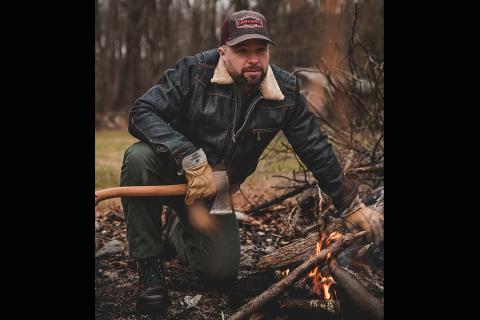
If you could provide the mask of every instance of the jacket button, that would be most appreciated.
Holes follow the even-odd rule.
[[[167,150],[166,146],[162,145],[160,145],[159,148],[160,151],[163,152],[167,151]]]

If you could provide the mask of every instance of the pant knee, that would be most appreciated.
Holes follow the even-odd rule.
[[[125,152],[121,172],[121,185],[147,185],[153,182],[152,180],[151,173],[155,171],[155,154],[152,148],[144,142],[137,142],[130,146]]]
[[[145,166],[151,159],[155,157],[155,153],[153,149],[146,143],[141,141],[133,144],[125,151],[124,160],[124,164],[128,163],[129,167],[137,167],[141,168]]]

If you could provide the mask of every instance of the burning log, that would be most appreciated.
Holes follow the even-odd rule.
[[[315,248],[317,243],[319,239],[319,232],[314,232],[309,235],[304,239],[299,240],[294,242],[260,258],[256,265],[257,268],[262,269],[282,269],[287,267],[297,262],[306,260],[310,256],[315,252]]]
[[[302,313],[307,313],[316,317],[320,319],[331,318],[336,318],[340,312],[340,301],[332,299],[328,300],[318,299],[292,299],[290,298],[280,303],[280,309],[287,313],[291,312],[298,316]]]
[[[340,251],[344,248],[352,244],[356,240],[362,237],[367,233],[365,230],[354,235],[350,234],[340,236],[334,243],[322,250],[317,254],[313,256],[287,275],[287,276],[253,299],[243,306],[234,314],[228,320],[236,320],[248,317],[267,303],[278,297],[282,293],[290,286],[296,282],[314,267],[326,259],[327,255],[332,254],[332,255]]]
[[[384,319],[384,304],[379,300],[370,294],[370,292],[360,284],[360,282],[339,266],[336,259],[332,258],[328,263],[330,271],[336,282],[360,309],[371,315],[376,319]]]
[[[298,240],[278,249],[275,251],[260,258],[255,266],[260,269],[284,269],[301,263],[310,257],[315,253],[316,245],[318,242],[320,236],[319,232],[313,232],[303,239]],[[328,233],[344,228],[339,224],[332,223],[326,231]]]

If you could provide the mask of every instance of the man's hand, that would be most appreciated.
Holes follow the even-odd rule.
[[[186,157],[182,161],[182,167],[184,171],[187,182],[187,188],[185,200],[185,204],[190,205],[197,199],[210,197],[216,194],[216,190],[212,175],[212,169],[208,163],[206,156],[202,149],[201,149]]]
[[[343,215],[345,222],[345,224],[349,231],[353,233],[356,233],[360,231],[368,231],[367,237],[369,241],[373,241],[378,244],[384,240],[384,230],[383,226],[384,222],[384,218],[382,214],[376,210],[367,207],[362,203],[359,204],[349,212]]]

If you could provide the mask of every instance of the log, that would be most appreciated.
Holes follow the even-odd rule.
[[[296,282],[317,265],[324,261],[329,253],[333,255],[351,244],[356,240],[364,236],[367,232],[363,231],[354,235],[350,234],[342,235],[332,244],[319,252],[294,270],[287,276],[253,299],[243,306],[234,314],[228,320],[236,320],[243,319],[250,316],[268,302],[274,300],[290,286]]]
[[[319,232],[313,232],[303,239],[291,243],[285,246],[280,248],[275,251],[260,258],[255,266],[260,269],[283,269],[297,262],[306,260],[306,259],[314,254],[316,249],[316,245],[320,239]]]
[[[338,265],[337,260],[333,258],[328,261],[330,272],[338,286],[340,286],[344,291],[359,308],[376,319],[384,319],[384,304],[372,295],[371,295],[369,291],[361,285],[359,281]]]
[[[317,316],[320,319],[329,316],[334,316],[340,314],[340,304],[338,300],[331,299],[327,300],[319,299],[295,299],[289,298],[280,302],[280,309],[286,312],[292,312],[297,315],[301,312],[303,312]]]
[[[293,242],[283,247],[282,247],[271,253],[263,256],[257,261],[256,267],[260,269],[284,269],[301,263],[314,254],[316,250],[316,245],[320,239],[319,232],[314,232],[301,239]],[[339,224],[331,223],[326,231],[327,233],[331,233],[334,231],[341,231],[342,226]]]

